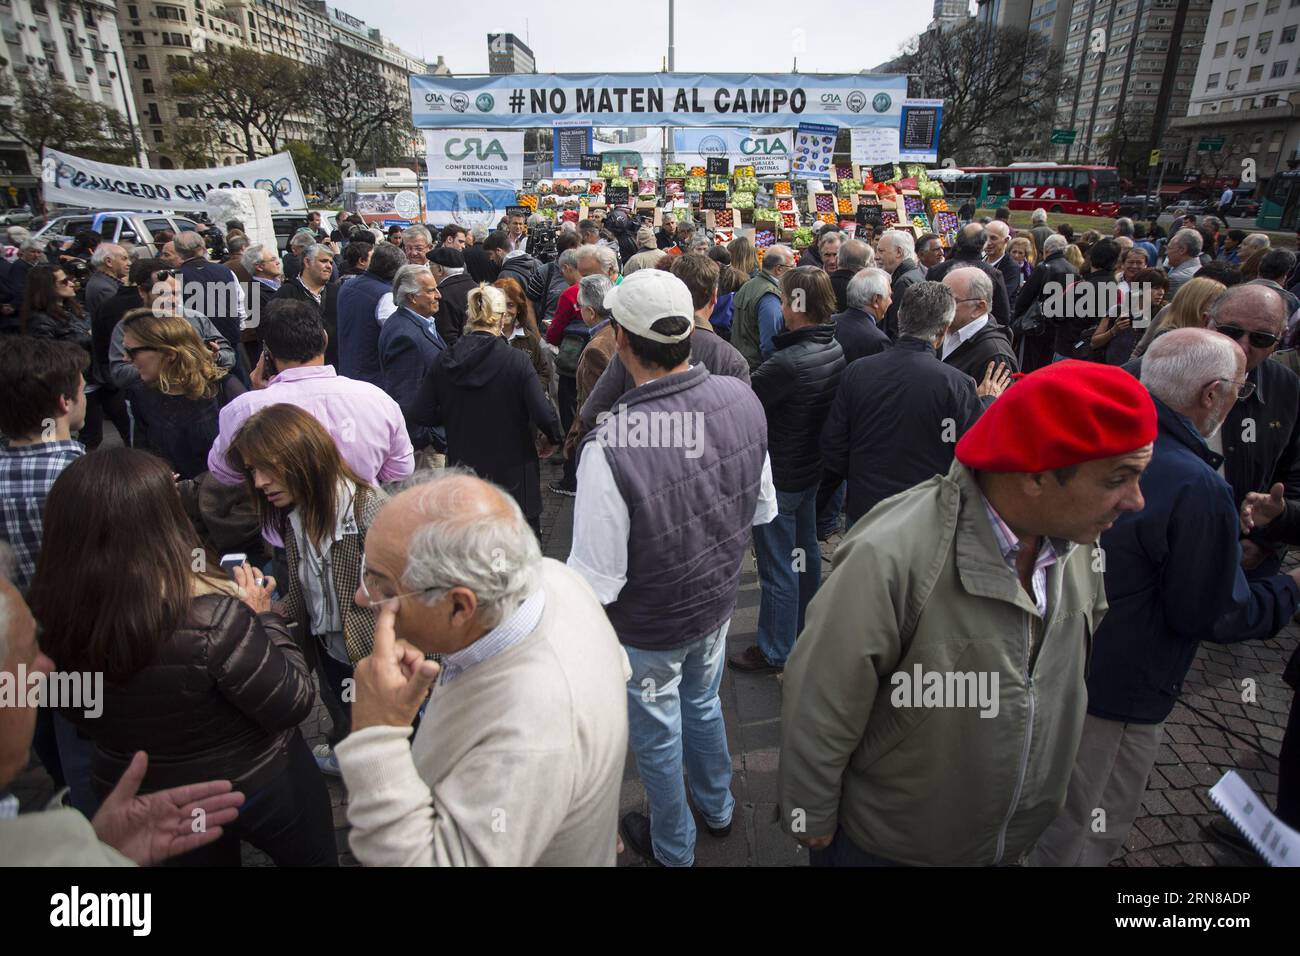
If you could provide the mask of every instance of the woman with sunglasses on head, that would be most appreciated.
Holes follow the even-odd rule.
[[[506,295],[507,310],[502,327],[502,336],[510,345],[526,355],[537,374],[544,391],[548,391],[551,378],[551,369],[544,353],[532,306],[520,282],[514,277],[502,277],[492,284]]]
[[[137,449],[113,448],[82,457],[62,472],[47,498],[42,549],[27,601],[43,630],[40,643],[62,672],[96,672],[105,678],[97,712],[70,707],[60,710],[94,745],[90,782],[102,800],[140,750],[149,755],[141,793],[217,779],[230,781],[246,798],[238,818],[215,843],[175,859],[173,865],[240,866],[241,839],[266,852],[278,866],[337,865],[329,794],[298,727],[315,705],[311,674],[282,617],[270,605],[275,582],[246,565],[234,568],[232,581],[205,552],[182,507],[170,468],[158,457]]]
[[[122,319],[124,349],[128,359],[140,374],[140,382],[129,389],[128,398],[132,414],[131,446],[152,450],[167,460],[181,479],[190,479],[207,470],[207,455],[219,432],[219,410],[246,389],[228,370],[218,367],[213,355],[186,319],[167,315],[156,315],[148,309],[136,309]]]
[[[298,630],[298,640],[319,678],[323,697],[333,725],[326,744],[316,747],[316,762],[323,772],[340,775],[332,747],[350,732],[350,694],[346,693],[356,661],[369,655],[373,642],[375,607],[360,607],[352,600],[362,578],[364,538],[387,495],[363,481],[343,460],[332,437],[314,417],[294,405],[278,404],[261,409],[243,424],[226,454],[232,467],[243,472],[260,514],[263,528],[276,532],[284,542],[288,574],[285,614]]]
[[[508,301],[502,290],[484,283],[467,293],[468,314],[463,336],[437,357],[409,408],[404,408],[409,423],[424,427],[444,426],[447,438],[446,465],[465,465],[487,480],[493,481],[514,496],[534,530],[539,532],[541,504],[539,455],[547,458],[564,439],[558,414],[544,393],[531,361],[502,337],[502,327],[508,316]]]

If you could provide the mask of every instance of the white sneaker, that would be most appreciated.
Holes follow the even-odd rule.
[[[336,756],[329,744],[325,743],[316,746],[312,751],[319,769],[322,773],[336,777],[341,777],[341,773]]]

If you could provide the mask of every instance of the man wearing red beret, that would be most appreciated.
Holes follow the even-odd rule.
[[[992,865],[1014,863],[1026,854],[1063,806],[1087,707],[1083,677],[1093,635],[1106,607],[1096,541],[1121,514],[1144,507],[1137,482],[1151,457],[1157,417],[1149,394],[1122,369],[1065,360],[1034,372],[1008,389],[959,440],[950,470],[882,502],[856,523],[835,554],[833,570],[807,611],[807,623],[785,668],[779,798],[786,828],[812,850],[813,865]]]
[[[1109,613],[1096,635],[1088,680],[1087,715],[1063,812],[1043,835],[1030,860],[1035,865],[1107,865],[1123,843],[1136,818],[1163,734],[1163,723],[1173,709],[1201,641],[1224,644],[1272,637],[1291,620],[1300,599],[1300,570],[1248,579],[1243,571],[1238,512],[1229,483],[1216,472],[1225,459],[1209,445],[1240,398],[1247,398],[1255,387],[1246,377],[1246,355],[1234,340],[1210,329],[1178,329],[1157,338],[1142,360],[1141,381],[1156,401],[1159,429],[1151,464],[1140,484],[1148,504],[1141,514],[1124,514],[1101,539]]]

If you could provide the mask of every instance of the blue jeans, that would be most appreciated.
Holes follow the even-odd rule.
[[[819,497],[826,499],[826,504],[818,508],[817,519],[817,531],[819,538],[827,538],[832,534],[840,530],[840,519],[845,501],[847,485],[846,481],[840,481],[829,494],[824,487],[819,489]]]
[[[816,501],[818,489],[816,485],[799,492],[777,492],[778,516],[768,524],[754,526],[753,533],[761,591],[757,643],[760,650],[771,664],[784,665],[803,627],[806,608],[820,585],[822,559],[816,532]]]
[[[625,647],[632,670],[628,685],[629,738],[649,801],[652,844],[657,860],[666,866],[691,866],[694,861],[696,828],[686,797],[683,775],[684,762],[694,802],[710,827],[725,827],[731,820],[735,804],[730,788],[732,769],[718,693],[723,669],[729,620],[719,629],[683,647],[661,652]]]

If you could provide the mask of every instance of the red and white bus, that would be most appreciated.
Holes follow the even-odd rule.
[[[1121,190],[1117,168],[1108,166],[1066,165],[1049,162],[1025,162],[1003,167],[963,167],[963,178],[972,177],[966,190],[981,208],[995,208],[1003,203],[1013,210],[1031,210],[1042,207],[1049,212],[1104,217],[1117,217]],[[959,190],[953,190],[952,195],[964,199]]]

